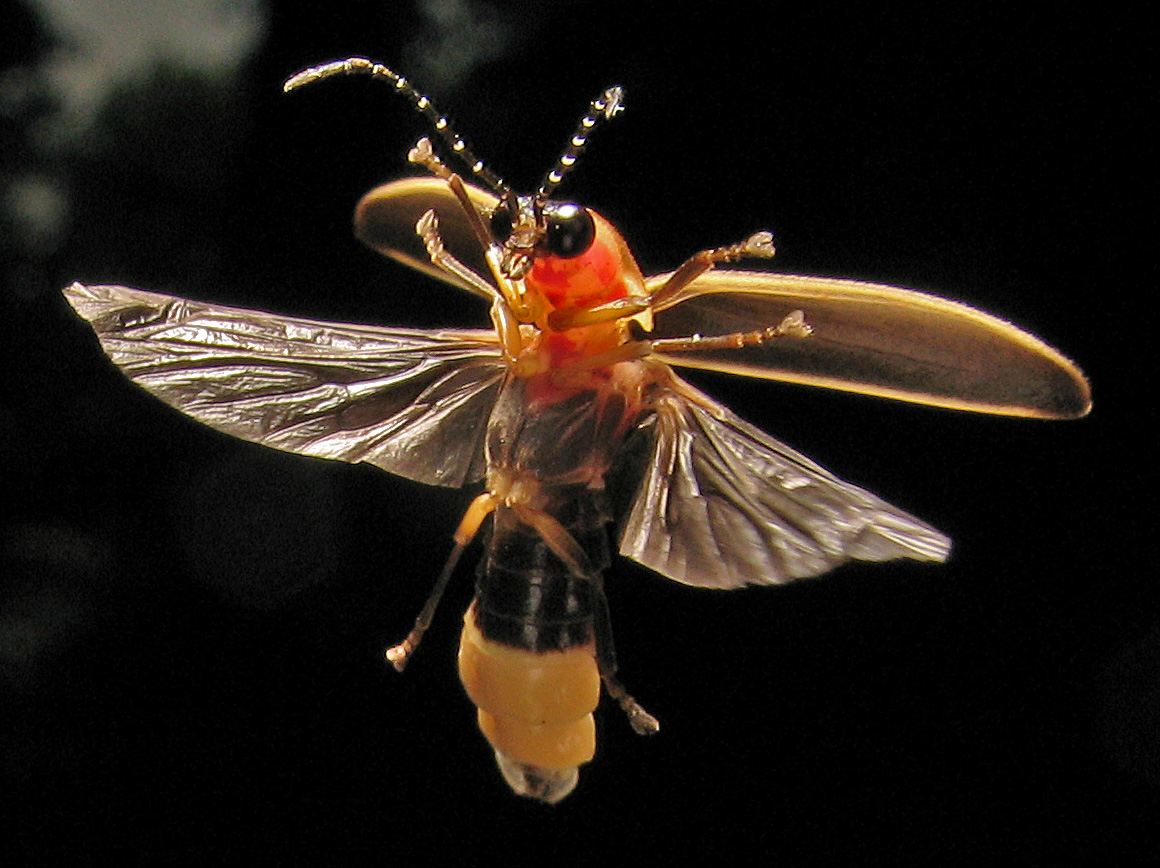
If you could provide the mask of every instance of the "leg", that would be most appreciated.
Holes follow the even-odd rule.
[[[439,233],[438,218],[433,210],[427,210],[416,223],[416,233],[424,243],[426,251],[433,264],[457,280],[465,288],[489,301],[496,299],[498,294],[493,286],[445,250]]]
[[[775,253],[772,234],[765,230],[754,234],[742,242],[724,247],[701,251],[688,258],[669,278],[663,286],[650,296],[651,306],[654,311],[660,311],[678,302],[681,291],[701,275],[718,263],[733,261],[744,257],[763,258],[772,258]]]
[[[724,247],[700,251],[687,259],[660,288],[647,297],[627,297],[590,308],[555,310],[548,318],[552,329],[558,331],[631,317],[649,309],[656,312],[671,306],[681,300],[681,292],[698,277],[718,263],[734,261],[745,257],[768,258],[775,254],[771,233],[758,232],[742,242]]]
[[[454,536],[455,545],[426,602],[419,614],[411,631],[403,641],[387,649],[385,653],[386,658],[399,673],[403,671],[411,655],[417,648],[425,632],[430,625],[439,602],[463,551],[474,537],[486,516],[495,508],[495,499],[489,494],[485,493],[476,498],[469,507]]]
[[[706,336],[696,335],[684,338],[660,339],[648,342],[651,353],[663,354],[722,349],[738,349],[748,346],[759,345],[778,338],[807,338],[814,332],[801,310],[795,310],[788,313],[777,326],[746,332],[739,332],[723,335]]]
[[[629,694],[615,676],[617,668],[607,601],[603,591],[601,577],[593,568],[583,550],[562,525],[547,513],[518,504],[512,504],[521,521],[534,529],[544,540],[555,555],[561,559],[576,576],[591,582],[594,593],[594,622],[597,666],[606,691],[624,710],[635,732],[643,735],[657,733],[660,723],[651,715]]]
[[[611,698],[615,700],[626,714],[633,729],[638,735],[652,735],[659,731],[659,722],[634,699],[615,676],[617,668],[608,605],[601,585],[597,582],[596,591],[596,606],[595,621],[597,652],[597,664],[606,690]]]
[[[434,153],[429,140],[424,137],[418,141],[408,154],[409,160],[425,167],[433,174],[447,182],[452,194],[456,197],[487,260],[500,295],[504,299],[521,322],[531,322],[533,318],[523,301],[520,285],[510,280],[501,263],[502,248],[495,242],[488,227],[472,202],[462,179],[446,167]],[[482,282],[486,297],[492,298],[497,294],[495,288],[476,276]],[[418,233],[424,238],[430,252],[430,241],[421,227]],[[441,263],[436,261],[436,265],[443,267]]]

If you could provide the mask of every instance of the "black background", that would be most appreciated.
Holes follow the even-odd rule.
[[[1096,409],[1086,420],[1056,424],[979,416],[711,375],[697,382],[764,429],[950,534],[956,547],[947,565],[850,565],[821,580],[724,594],[683,588],[621,561],[608,581],[624,681],[663,724],[656,739],[634,737],[616,707],[600,706],[598,755],[567,802],[549,809],[508,794],[453,672],[459,613],[471,597],[470,569],[463,569],[419,655],[403,677],[382,664],[381,649],[404,635],[440,566],[469,493],[429,489],[371,470],[273,453],[204,429],[123,382],[57,293],[68,281],[110,282],[321,319],[419,326],[486,324],[478,303],[366,252],[349,234],[349,209],[366,188],[408,172],[403,154],[425,125],[385,89],[354,79],[282,96],[280,81],[303,66],[360,53],[402,67],[420,39],[442,33],[408,3],[273,4],[265,39],[229,86],[200,84],[169,71],[129,98],[66,168],[74,204],[68,236],[50,255],[12,254],[5,275],[3,471],[9,510],[0,541],[0,751],[16,862],[112,853],[125,862],[326,864],[527,861],[759,859],[764,863],[945,864],[1125,863],[1154,849],[1160,773],[1160,627],[1154,579],[1155,364],[1150,349],[1155,274],[1137,268],[1144,227],[1130,217],[1148,196],[1141,118],[1156,114],[1130,18],[1111,8],[1043,16],[1011,6],[875,4],[858,13],[749,2],[700,4],[494,3],[490,8],[505,45],[459,80],[418,81],[486,159],[515,186],[531,188],[556,156],[588,100],[611,82],[625,85],[628,110],[598,136],[567,188],[620,226],[647,274],[676,266],[688,253],[769,227],[777,234],[779,270],[867,279],[941,292],[1015,321],[1075,358],[1092,380]]]

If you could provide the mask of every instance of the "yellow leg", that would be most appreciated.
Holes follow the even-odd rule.
[[[424,634],[430,625],[439,602],[462,553],[477,533],[484,520],[496,507],[496,500],[490,493],[483,493],[473,500],[453,537],[455,545],[412,629],[404,640],[386,650],[385,657],[399,673],[403,671],[411,655],[418,646]]]

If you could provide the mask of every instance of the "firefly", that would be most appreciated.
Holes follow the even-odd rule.
[[[850,560],[945,560],[951,541],[936,529],[827,470],[748,423],[679,376],[676,368],[698,368],[977,412],[1049,419],[1078,418],[1090,411],[1090,389],[1080,370],[1059,352],[1008,322],[946,298],[873,283],[737,269],[734,262],[774,255],[769,232],[694,253],[672,272],[645,277],[620,231],[603,215],[555,195],[594,132],[624,109],[624,90],[610,87],[592,101],[560,157],[531,195],[518,194],[475,154],[428,98],[383,64],[353,58],[307,69],[286,81],[286,91],[339,75],[365,75],[388,85],[426,117],[454,170],[423,137],[408,156],[428,174],[388,183],[364,195],[354,214],[357,237],[377,251],[481,299],[489,309],[490,329],[424,330],[327,323],[182,299],[119,286],[70,286],[68,302],[92,326],[106,354],[132,381],[193,418],[236,437],[295,453],[375,466],[414,481],[455,488],[481,486],[454,534],[452,551],[410,633],[385,656],[401,672],[414,654],[465,549],[482,531],[484,553],[459,643],[459,675],[506,781],[517,794],[555,804],[571,792],[595,750],[594,712],[602,690],[623,709],[636,733],[653,734],[660,726],[620,682],[603,582],[615,551],[676,582],[724,590],[818,576]],[[627,466],[635,491],[624,510],[614,511],[606,482]]]

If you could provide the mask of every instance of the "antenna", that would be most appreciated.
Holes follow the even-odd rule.
[[[354,57],[305,69],[289,78],[282,87],[285,93],[325,78],[340,75],[366,75],[391,82],[396,90],[408,99],[414,107],[426,117],[435,131],[470,170],[473,176],[478,178],[500,197],[509,192],[507,184],[470,150],[466,142],[451,128],[449,120],[439,112],[428,97],[418,92],[405,78],[383,65],[362,57]],[[582,141],[577,151],[584,145]]]
[[[587,113],[582,117],[565,150],[559,157],[555,166],[547,173],[536,194],[536,201],[541,207],[571,169],[587,144],[589,136],[600,121],[611,119],[623,109],[624,89],[618,85],[608,88],[599,96],[590,103]]]

